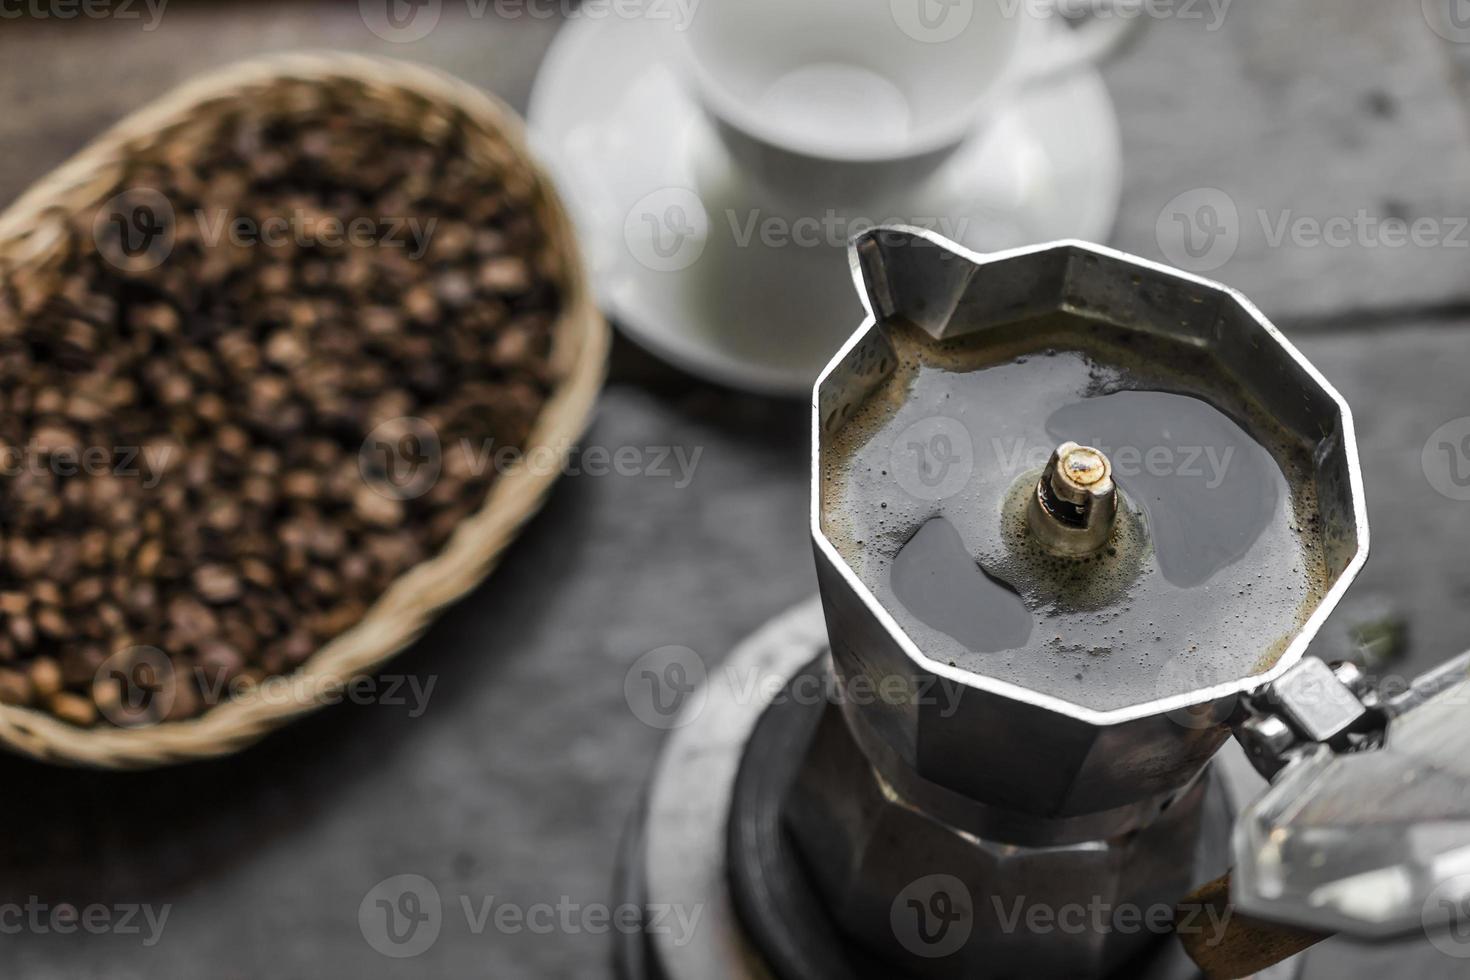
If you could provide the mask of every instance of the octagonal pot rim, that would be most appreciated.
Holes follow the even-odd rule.
[[[856,288],[868,316],[828,362],[812,387],[810,404],[811,442],[810,533],[817,549],[914,665],[942,679],[1102,728],[1134,722],[1253,693],[1275,681],[1303,659],[1309,647],[1366,562],[1370,544],[1365,495],[1352,411],[1342,395],[1320,372],[1242,292],[1225,284],[1112,248],[1072,238],[988,253],[971,251],[931,230],[901,225],[883,225],[855,237],[848,251]],[[820,392],[855,347],[879,326],[859,262],[858,247],[862,240],[883,233],[903,233],[926,241],[977,267],[1064,249],[1091,254],[1192,284],[1218,294],[1236,304],[1334,402],[1340,417],[1356,539],[1355,552],[1270,669],[1241,679],[1110,710],[1098,710],[929,658],[923,653],[837,551],[822,529]]]

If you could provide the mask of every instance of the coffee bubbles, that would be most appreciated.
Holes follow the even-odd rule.
[[[1185,345],[1060,314],[939,344],[903,323],[889,328],[898,366],[823,448],[822,515],[824,531],[861,579],[927,657],[1098,710],[1112,710],[1267,670],[1322,596],[1327,575],[1308,450],[1279,431],[1206,353]],[[1060,557],[1046,550],[1027,529],[1024,506],[1053,450],[1066,440],[1097,448],[1107,455],[1120,496],[1118,517],[1106,546],[1087,558]]]

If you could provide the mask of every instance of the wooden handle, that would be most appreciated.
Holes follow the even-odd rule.
[[[1241,914],[1230,904],[1230,875],[1228,874],[1193,891],[1176,909],[1175,929],[1186,951],[1203,972],[1207,980],[1242,980],[1315,946],[1331,936],[1253,919]]]

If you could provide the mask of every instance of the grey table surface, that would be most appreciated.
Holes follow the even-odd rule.
[[[641,653],[670,644],[689,646],[712,664],[754,627],[815,589],[806,530],[806,414],[801,405],[739,394],[694,382],[619,341],[610,381],[584,446],[677,447],[700,454],[693,478],[589,476],[564,479],[489,582],[454,608],[390,669],[434,688],[423,713],[384,704],[335,706],[228,760],[141,774],[85,773],[0,757],[0,910],[29,903],[168,907],[157,943],[142,934],[16,930],[0,915],[0,976],[32,978],[277,977],[607,977],[609,938],[585,927],[497,929],[493,910],[502,905],[589,908],[609,901],[617,840],[661,740],[628,709],[623,677]],[[1157,258],[1170,204],[1204,188],[1223,192],[1238,212],[1237,248],[1212,275],[1248,291],[1356,406],[1376,551],[1348,605],[1388,596],[1406,611],[1413,633],[1410,673],[1470,646],[1470,504],[1436,492],[1420,456],[1440,425],[1470,415],[1470,236],[1454,230],[1470,213],[1470,136],[1464,92],[1470,49],[1416,0],[1176,3],[1106,74],[1121,119],[1127,178],[1114,244]],[[10,199],[111,121],[193,73],[252,53],[313,45],[376,51],[437,64],[524,106],[539,59],[558,27],[550,3],[498,18],[492,5],[444,0],[441,27],[415,44],[387,44],[366,31],[356,5],[291,2],[175,3],[154,23],[140,1],[138,19],[55,16],[64,3],[41,3],[42,18],[0,20],[0,204]],[[398,960],[377,954],[359,928],[358,907],[377,882],[404,873],[432,880],[444,902],[440,937],[421,957]],[[1371,949],[1334,941],[1313,958],[1308,978],[1413,975],[1424,980],[1465,976],[1465,966],[1420,942]],[[1270,233],[1282,220],[1350,218],[1368,216],[1343,247]],[[1390,247],[1373,230],[1390,217],[1430,220],[1439,237],[1430,245]],[[1183,16],[1184,10],[1224,10],[1221,23]]]

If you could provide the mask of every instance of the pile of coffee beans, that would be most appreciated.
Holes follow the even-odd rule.
[[[57,260],[0,270],[0,702],[38,707],[78,726],[143,724],[196,717],[245,684],[290,672],[327,641],[356,624],[392,581],[439,550],[460,522],[483,505],[503,449],[522,447],[551,389],[552,330],[563,298],[560,260],[536,219],[530,179],[497,172],[452,120],[425,133],[390,125],[348,104],[295,112],[239,107],[140,153],[101,209],[72,217]]]

